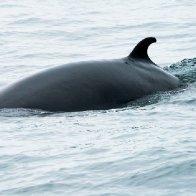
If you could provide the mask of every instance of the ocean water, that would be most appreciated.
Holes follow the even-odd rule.
[[[101,1],[85,0],[46,0],[42,1],[34,0],[5,0],[0,2],[0,88],[23,77],[43,69],[66,63],[85,60],[119,58],[127,56],[138,41],[149,36],[155,36],[159,42],[150,46],[149,55],[154,62],[181,79],[182,87],[174,91],[154,94],[135,101],[125,108],[97,111],[91,111],[68,113],[52,113],[44,111],[17,109],[0,109],[0,195],[20,195],[24,196],[39,195],[71,195],[75,196],[128,195],[173,195],[196,195],[196,75],[196,0],[182,0],[159,1],[153,0],[144,1],[106,0]]]

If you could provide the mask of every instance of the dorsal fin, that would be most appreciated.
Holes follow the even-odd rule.
[[[149,45],[155,42],[156,42],[156,38],[152,37],[147,37],[149,38],[146,38],[140,41],[135,47],[128,57],[131,58],[139,59],[144,60],[151,61],[149,62],[153,63],[148,56],[147,50],[148,50]]]

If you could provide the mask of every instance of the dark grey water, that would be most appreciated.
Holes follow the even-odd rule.
[[[35,0],[5,0],[0,2],[0,83],[1,87],[24,76],[43,69],[70,62],[92,59],[118,58],[128,55],[137,42],[147,36],[155,36],[159,41],[150,48],[149,54],[153,61],[179,77],[182,81],[182,88],[175,91],[152,95],[133,102],[126,108],[98,111],[91,111],[71,113],[50,113],[39,111],[17,109],[11,110],[0,110],[0,195],[113,195],[196,195],[196,58],[196,14],[196,0],[191,1],[175,0],[168,2],[151,0],[143,1],[106,0],[102,1],[50,0],[41,1]]]

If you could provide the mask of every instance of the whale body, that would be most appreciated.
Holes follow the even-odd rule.
[[[155,37],[149,37],[139,42],[128,57],[119,59],[81,62],[67,64],[48,69],[20,80],[8,86],[0,91],[0,108],[23,108],[40,109],[50,111],[63,111],[68,112],[90,110],[95,110],[115,108],[119,107],[131,101],[159,91],[167,91],[179,87],[179,79],[165,71],[153,62],[152,62],[148,56],[147,51],[150,44],[156,42]]]

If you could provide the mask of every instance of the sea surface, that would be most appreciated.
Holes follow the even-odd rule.
[[[196,196],[196,13],[196,0],[142,0],[138,1],[130,0],[43,0],[1,0],[0,5],[0,88],[12,82],[44,69],[67,63],[86,60],[119,58],[127,56],[138,42],[145,37],[152,36],[157,37],[157,43],[149,47],[149,55],[152,60],[171,73],[179,77],[182,82],[181,88],[170,92],[159,93],[145,97],[130,103],[128,107],[117,109],[68,113],[52,113],[45,111],[21,109],[0,109],[0,196],[14,195],[25,196],[110,196],[150,196],[154,195],[177,196]]]

